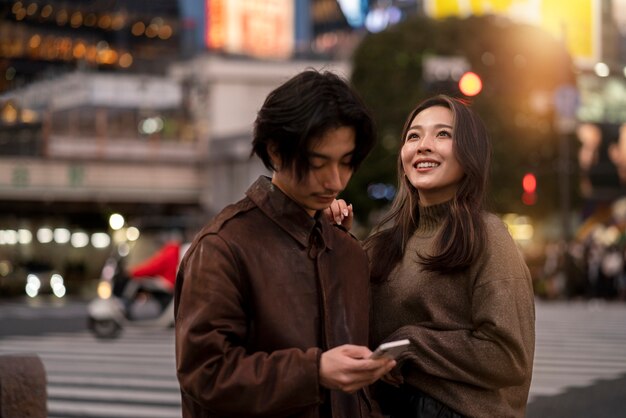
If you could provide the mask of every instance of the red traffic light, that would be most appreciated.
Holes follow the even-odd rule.
[[[537,182],[535,175],[531,173],[526,173],[523,178],[522,181],[522,187],[524,192],[527,193],[534,193],[536,192]]]
[[[536,176],[532,173],[527,173],[523,176],[522,183],[523,193],[522,198],[522,202],[526,205],[535,205],[537,198],[536,193],[537,183]]]
[[[483,86],[481,78],[476,73],[472,72],[467,72],[462,75],[459,81],[458,85],[461,92],[466,96],[475,96],[481,92]]]

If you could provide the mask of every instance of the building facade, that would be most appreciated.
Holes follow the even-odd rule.
[[[325,68],[349,76],[348,65],[329,56],[305,51],[313,36],[310,8],[319,2],[280,0],[215,2],[142,1],[116,2],[108,9],[103,2],[84,1],[66,2],[35,0],[10,2],[0,7],[0,62],[4,77],[0,93],[0,281],[31,261],[47,265],[69,277],[68,292],[85,292],[99,276],[105,260],[121,243],[132,246],[129,265],[148,256],[158,247],[160,234],[174,229],[186,233],[188,238],[224,206],[241,198],[250,183],[267,171],[257,159],[250,158],[253,121],[268,92],[304,68]],[[248,15],[248,31],[264,25],[249,13],[253,12],[287,22],[271,48],[263,49],[250,34],[246,40],[232,40],[232,29],[220,35],[214,25],[229,25]],[[110,214],[122,214],[126,221],[120,232],[108,225]],[[211,30],[218,39],[225,36],[225,44],[210,46],[206,38]],[[233,9],[220,20],[215,8],[228,5]],[[294,5],[279,10],[280,2]],[[101,242],[104,235],[109,237],[108,243]],[[213,20],[206,18],[213,9]]]

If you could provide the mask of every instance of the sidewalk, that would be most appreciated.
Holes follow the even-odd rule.
[[[601,381],[589,387],[568,389],[564,394],[549,397],[538,396],[527,406],[526,418],[588,418],[592,417],[607,418],[626,418],[626,375],[618,379]]]

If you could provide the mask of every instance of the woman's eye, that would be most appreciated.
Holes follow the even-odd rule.
[[[409,133],[407,136],[406,141],[413,140],[419,139],[419,136],[415,133]]]
[[[451,133],[447,131],[440,131],[438,135],[438,136],[451,137]]]

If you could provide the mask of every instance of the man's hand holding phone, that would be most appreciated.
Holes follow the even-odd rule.
[[[348,393],[352,393],[361,388],[370,385],[392,370],[396,363],[393,359],[384,356],[375,359],[371,357],[372,353],[367,347],[351,345],[346,344],[329,350],[321,354],[319,373],[321,385],[330,389],[341,390]]]
[[[374,359],[382,357],[387,357],[393,359],[395,359],[404,351],[410,346],[410,342],[407,338],[402,340],[398,340],[381,344],[372,354],[370,358]]]
[[[374,351],[370,357],[371,359],[384,358],[395,359],[410,346],[410,340],[406,339],[383,343]],[[399,387],[403,382],[403,378],[399,369],[390,370],[390,371],[382,377],[382,380],[393,386]]]

